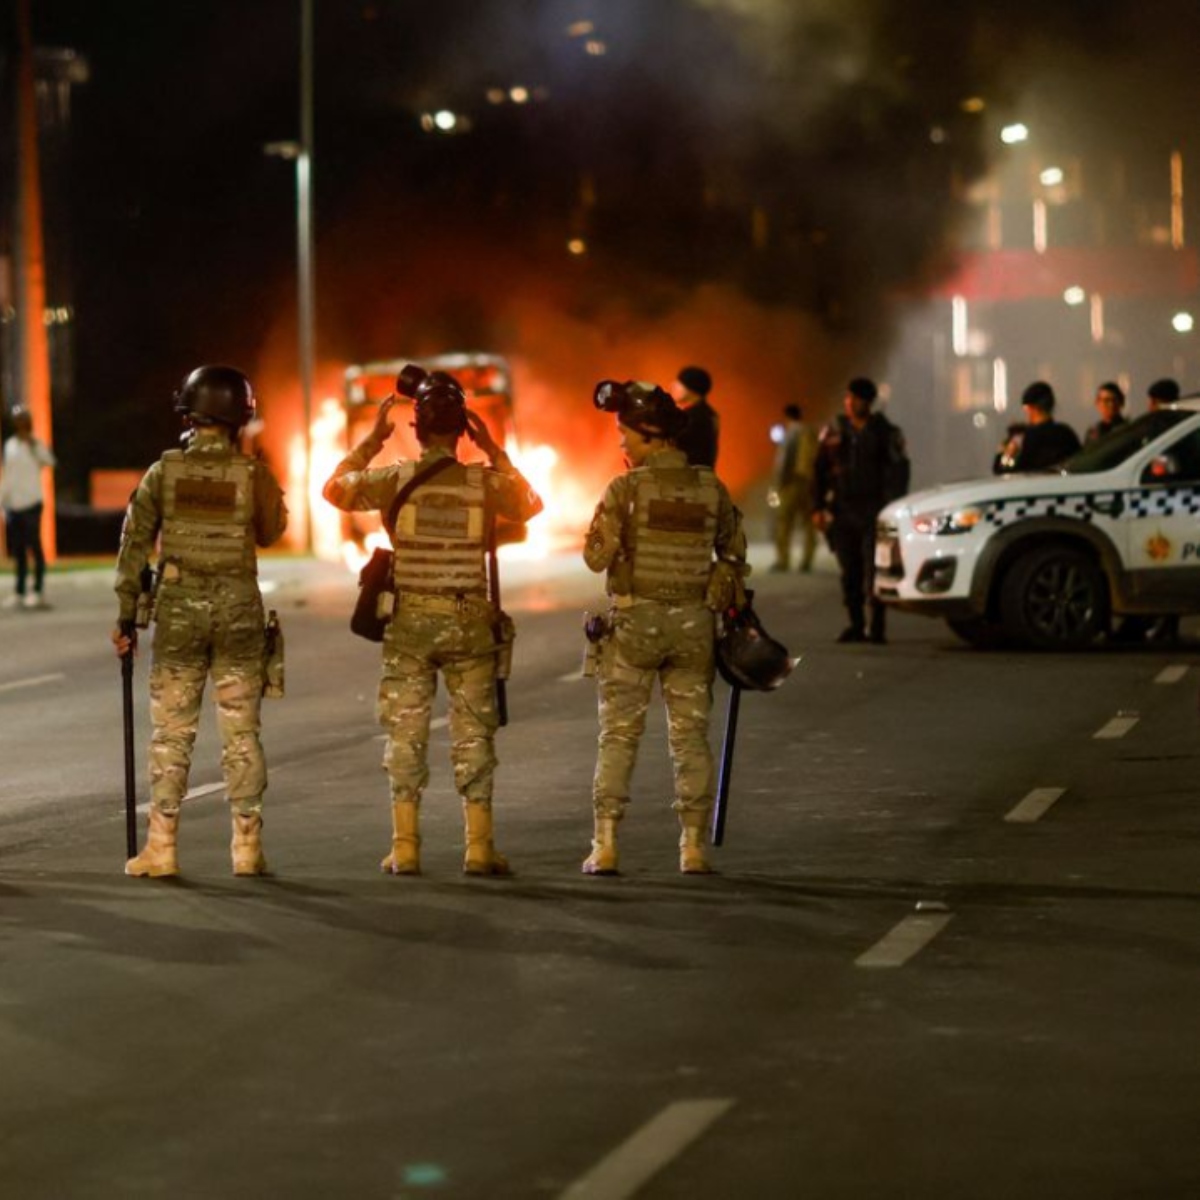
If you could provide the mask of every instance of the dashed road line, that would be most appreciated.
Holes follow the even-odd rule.
[[[1035,823],[1068,790],[1060,787],[1040,787],[1032,790],[1011,810],[1006,814],[1004,821],[1014,823]]]
[[[855,960],[855,966],[872,969],[900,967],[911,959],[940,934],[953,918],[952,913],[919,913],[905,918],[876,943]]]
[[[1189,669],[1188,665],[1178,664],[1164,667],[1153,681],[1157,684],[1173,684],[1179,682],[1187,673]]]
[[[681,1153],[732,1107],[734,1100],[729,1098],[678,1101],[670,1104],[561,1193],[560,1200],[624,1200],[635,1195],[648,1181]]]
[[[1139,717],[1135,715],[1119,715],[1109,721],[1093,735],[1093,739],[1115,739],[1123,737],[1138,724]]]
[[[0,684],[0,692],[7,692],[59,681],[66,677],[62,672],[37,676],[11,682]]]

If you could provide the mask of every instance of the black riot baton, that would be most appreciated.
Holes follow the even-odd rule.
[[[136,808],[136,774],[134,748],[134,710],[133,705],[134,649],[136,642],[136,629],[134,620],[122,620],[119,624],[120,633],[131,641],[129,651],[121,656],[123,704],[126,833],[128,858],[136,857],[137,851]]]
[[[742,687],[732,683],[727,709],[717,790],[713,811],[710,836],[711,843],[715,846],[722,846],[732,775],[733,759]]]

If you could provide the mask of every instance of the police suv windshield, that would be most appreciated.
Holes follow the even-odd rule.
[[[1078,475],[1105,472],[1117,466],[1167,431],[1195,414],[1191,410],[1161,409],[1146,414],[1091,443],[1067,460],[1062,467],[1063,472],[1070,475]]]

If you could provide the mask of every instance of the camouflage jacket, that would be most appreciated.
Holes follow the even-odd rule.
[[[322,490],[324,499],[343,511],[376,511],[386,513],[400,490],[413,473],[413,464],[401,462],[370,469],[369,464],[382,448],[382,443],[369,436],[340,461]],[[502,451],[494,463],[483,470],[486,506],[489,518],[501,517],[508,521],[525,522],[543,511],[543,501]],[[450,451],[436,446],[424,450],[416,464],[417,471],[441,459],[457,457]]]

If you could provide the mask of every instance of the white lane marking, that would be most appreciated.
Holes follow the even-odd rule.
[[[1043,787],[1031,790],[1005,817],[1005,821],[1015,823],[1035,823],[1068,789],[1056,787]]]
[[[582,670],[578,669],[567,674],[558,677],[558,682],[577,682],[584,678]]]
[[[921,914],[905,918],[874,945],[855,960],[855,965],[866,968],[890,968],[899,967],[916,955],[939,934],[953,918],[953,914]]]
[[[12,691],[65,679],[65,675],[61,673],[54,673],[37,676],[11,682],[0,684],[0,692]]]
[[[1173,684],[1179,682],[1187,673],[1190,668],[1186,665],[1172,665],[1164,668],[1156,677],[1154,682],[1158,684]]]
[[[1139,722],[1138,716],[1119,716],[1110,720],[1093,735],[1093,739],[1115,739],[1123,737]]]
[[[624,1200],[635,1195],[646,1183],[732,1107],[734,1099],[681,1100],[670,1104],[561,1193],[561,1200]]]

